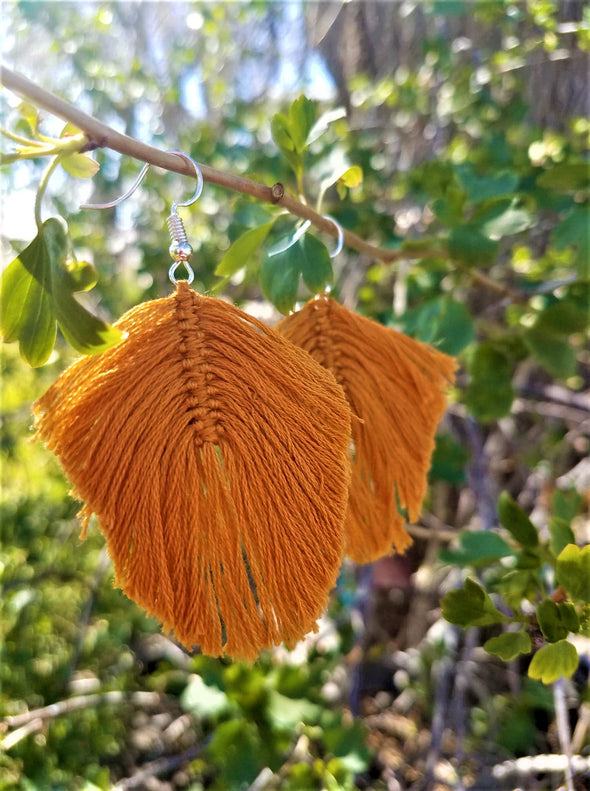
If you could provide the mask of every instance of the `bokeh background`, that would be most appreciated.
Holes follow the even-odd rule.
[[[364,181],[352,189],[329,187],[321,205],[345,227],[386,248],[426,249],[453,232],[458,264],[426,253],[387,265],[346,249],[335,259],[336,293],[345,305],[458,356],[461,367],[437,440],[427,502],[409,553],[360,568],[346,562],[318,633],[291,652],[277,648],[251,667],[187,654],[112,585],[112,568],[97,528],[81,543],[75,503],[55,459],[32,439],[30,405],[75,356],[62,342],[44,368],[28,369],[14,344],[3,347],[0,650],[0,789],[301,789],[555,789],[564,779],[545,761],[528,768],[519,758],[560,752],[552,690],[526,677],[526,661],[504,664],[482,651],[485,629],[460,630],[441,619],[440,597],[474,569],[486,581],[485,558],[452,554],[462,530],[498,530],[496,504],[500,491],[510,491],[544,534],[550,514],[569,520],[580,544],[588,540],[589,356],[584,332],[588,310],[588,60],[590,16],[587,3],[570,0],[427,0],[422,2],[16,2],[3,4],[3,52],[7,64],[115,128],[161,148],[185,150],[202,163],[270,185],[278,181],[295,191],[292,174],[271,138],[270,119],[304,92],[332,122],[310,152],[304,187],[312,203],[326,178],[350,164],[362,167]],[[108,150],[98,150],[98,175],[86,181],[55,173],[42,212],[66,216],[78,258],[92,262],[100,274],[99,286],[84,297],[92,309],[110,321],[142,300],[168,294],[168,240],[165,221],[171,203],[191,194],[186,179],[154,169],[136,194],[115,211],[79,211],[81,201],[102,202],[125,192],[141,164]],[[198,289],[209,292],[216,287],[215,268],[235,238],[267,217],[267,206],[207,184],[200,201],[183,215],[195,256]],[[29,161],[2,168],[2,261],[7,262],[34,236],[34,196],[45,162]],[[564,690],[574,753],[589,756],[587,644],[579,637],[580,669]],[[255,260],[226,283],[223,295],[272,324],[280,315],[260,297]],[[24,128],[17,97],[2,91],[3,126]],[[44,133],[58,135],[64,123],[42,113]],[[464,236],[476,218],[484,237]]]

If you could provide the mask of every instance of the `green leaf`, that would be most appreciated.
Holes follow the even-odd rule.
[[[221,276],[231,276],[246,266],[249,260],[261,246],[267,237],[274,223],[274,219],[264,224],[249,230],[237,238],[226,252],[221,260],[215,270],[215,274]]]
[[[222,715],[229,712],[231,708],[231,704],[225,692],[216,687],[205,684],[199,675],[192,675],[188,683],[180,697],[181,706],[187,711],[197,715],[203,718],[217,718]]]
[[[5,342],[19,341],[19,351],[24,360],[33,367],[43,365],[49,357],[55,344],[57,330],[54,305],[51,292],[49,252],[45,235],[41,232],[9,265],[3,274],[0,286],[0,315],[2,336]],[[65,233],[63,238],[65,258]]]
[[[585,496],[572,486],[567,489],[555,489],[551,498],[551,509],[555,516],[560,518],[569,522],[577,516],[585,502]],[[573,540],[567,543],[576,543]]]
[[[75,262],[67,263],[68,243],[66,224],[56,218],[50,218],[42,226],[37,236],[5,270],[0,288],[1,331],[6,342],[18,340],[21,354],[30,365],[36,367],[46,363],[55,343],[57,321],[67,341],[81,353],[98,353],[121,341],[121,332],[93,316],[74,299],[73,292],[88,289],[95,280],[95,274],[89,264]]]
[[[215,765],[219,768],[221,779],[220,788],[237,790],[245,788],[253,782],[263,765],[261,758],[263,746],[255,724],[242,718],[218,724],[214,731],[206,752]]]
[[[550,547],[552,553],[557,557],[568,544],[575,544],[575,539],[574,534],[567,520],[554,516],[549,519]]]
[[[571,245],[576,248],[576,262],[581,276],[587,276],[588,268],[588,261],[590,257],[590,235],[588,231],[590,224],[590,209],[588,205],[580,205],[570,210],[563,219],[555,228],[552,235],[555,246],[558,250],[562,250]]]
[[[357,165],[352,165],[338,178],[338,181],[348,188],[353,188],[359,186],[363,180],[363,172],[361,167]]]
[[[512,498],[507,492],[502,492],[498,501],[498,514],[500,522],[520,545],[526,547],[537,547],[539,542],[537,530],[525,512]]]
[[[569,544],[558,554],[556,566],[556,579],[559,585],[565,589],[573,600],[580,600],[586,604],[590,603],[590,544],[581,549],[574,544]]]
[[[271,120],[271,133],[273,140],[296,174],[301,172],[303,161],[302,155],[298,151],[296,142],[292,135],[290,120],[283,113],[276,113]]]
[[[545,171],[537,180],[537,185],[550,190],[561,193],[572,193],[590,187],[590,168],[587,163],[561,163],[553,166],[550,170]]]
[[[498,251],[498,243],[490,239],[476,227],[472,225],[461,225],[451,229],[447,243],[450,256],[468,266],[486,265],[494,260]]]
[[[514,399],[514,392],[511,381],[513,364],[506,354],[490,342],[484,342],[477,346],[468,364],[470,382],[465,390],[465,404],[472,415],[484,423],[501,418],[509,413]]]
[[[574,300],[563,299],[546,307],[538,316],[535,324],[535,328],[545,331],[563,335],[568,335],[572,333],[583,332],[588,329],[590,308],[586,304],[582,310]]]
[[[489,531],[463,531],[459,537],[461,547],[457,550],[440,550],[439,559],[446,563],[461,565],[469,565],[474,567],[487,566],[491,562],[514,554],[510,546],[496,533]]]
[[[557,642],[567,637],[570,632],[577,632],[579,629],[579,621],[574,606],[567,602],[558,604],[546,596],[537,607],[536,612],[538,622],[542,632],[549,642]]]
[[[291,236],[281,238],[271,249],[266,251],[262,259],[259,273],[260,285],[263,295],[267,299],[283,314],[287,314],[292,310],[297,297],[300,273],[300,249],[298,245],[291,243]]]
[[[528,676],[533,679],[539,679],[545,684],[552,684],[561,677],[568,678],[573,675],[578,665],[579,659],[576,649],[567,639],[541,647],[534,655],[528,669]]]
[[[418,307],[406,312],[401,320],[403,330],[417,339],[435,346],[446,353],[452,355],[456,355],[466,347],[473,339],[475,328],[474,321],[463,303],[457,301],[446,295],[421,303]]]
[[[518,186],[519,178],[515,172],[506,170],[497,172],[491,175],[478,176],[470,164],[466,163],[454,166],[459,182],[468,195],[471,202],[475,204],[503,196],[513,195]]]
[[[473,219],[472,222],[485,236],[495,240],[521,232],[531,227],[535,222],[533,215],[527,210],[518,206],[514,200],[502,200],[496,202],[482,214]]]
[[[561,379],[565,379],[575,374],[576,368],[576,360],[575,353],[566,336],[556,333],[541,326],[535,325],[525,331],[523,338],[525,343],[537,361],[541,365],[553,376]]]
[[[513,632],[507,632],[496,637],[491,638],[486,641],[483,646],[484,650],[489,653],[497,656],[505,662],[511,661],[519,655],[530,653],[532,647],[530,638],[527,632],[523,630]]]
[[[77,153],[73,153],[65,157],[61,158],[60,163],[69,175],[78,178],[89,178],[95,175],[98,171],[100,167],[99,163],[86,154]]]
[[[465,629],[474,626],[481,626],[505,622],[509,620],[496,608],[487,592],[474,580],[467,578],[462,589],[451,591],[444,596],[441,603],[443,617],[448,621]]]
[[[433,479],[443,480],[449,483],[462,483],[465,479],[465,468],[468,458],[468,452],[463,446],[453,440],[449,434],[439,434],[436,438],[436,445],[432,456],[429,477]]]
[[[267,711],[269,719],[274,728],[293,730],[301,723],[308,725],[316,724],[320,717],[322,711],[321,707],[305,698],[299,698],[295,699],[286,696],[271,688],[269,695]]]
[[[290,120],[282,113],[276,113],[271,120],[271,134],[274,142],[280,150],[289,153],[296,151],[296,144],[292,137],[290,127]]]
[[[39,122],[39,109],[34,105],[23,100],[18,106],[18,111],[22,118],[23,117],[33,132],[36,132]]]
[[[580,625],[580,633],[585,637],[590,637],[590,604],[585,604],[581,609],[579,617]]]
[[[83,291],[88,291],[94,287],[98,281],[98,273],[95,267],[89,262],[72,259],[65,263],[71,284],[71,289],[78,292]]]
[[[371,758],[370,753],[366,745],[366,731],[361,722],[356,721],[350,724],[338,724],[324,729],[323,740],[328,752],[335,756],[349,771],[357,774],[366,770]]]
[[[314,295],[323,292],[327,285],[331,285],[333,281],[333,273],[330,255],[325,245],[311,234],[306,234],[296,242],[294,253],[299,255],[299,267],[305,284]]]
[[[316,114],[316,110],[314,102],[303,95],[293,101],[289,109],[289,117],[290,135],[295,145],[295,150],[300,153],[304,151],[306,147],[309,134],[314,125]]]

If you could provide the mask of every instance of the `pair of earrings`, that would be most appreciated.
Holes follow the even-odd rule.
[[[412,520],[419,516],[436,426],[445,406],[444,387],[453,380],[454,360],[435,350],[347,310],[326,294],[312,300],[273,330],[224,301],[200,295],[191,289],[190,250],[177,209],[198,199],[202,188],[201,170],[186,154],[175,152],[194,164],[198,187],[191,201],[173,205],[168,224],[172,236],[170,277],[177,289],[172,296],[137,305],[116,323],[126,336],[120,344],[96,356],[81,358],[65,371],[33,408],[39,437],[55,452],[83,505],[83,533],[92,513],[96,514],[114,564],[116,584],[189,647],[196,645],[206,654],[251,660],[262,650],[284,642],[291,646],[313,629],[335,583],[343,553],[362,563],[410,544],[397,506],[406,507]],[[147,165],[133,188],[109,207],[130,196],[145,174]],[[179,265],[186,267],[187,280],[176,280]]]

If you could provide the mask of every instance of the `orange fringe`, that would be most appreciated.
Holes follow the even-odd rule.
[[[349,477],[350,411],[344,395],[331,374],[274,331],[225,302],[198,295],[180,281],[175,295],[136,306],[116,324],[129,335],[121,344],[97,356],[81,358],[68,369],[33,407],[39,435],[59,458],[77,497],[87,502],[81,512],[85,532],[90,515],[96,512],[115,568],[116,583],[187,646],[199,645],[205,654],[253,660],[261,649],[285,642],[292,645],[314,628],[335,582],[342,556]]]
[[[309,301],[302,310],[282,320],[276,329],[332,372],[345,391],[354,416],[353,425],[354,460],[346,528],[347,554],[357,563],[367,563],[395,550],[402,553],[412,542],[398,508],[407,509],[410,522],[418,518],[426,491],[427,477],[437,424],[445,408],[445,388],[454,381],[455,360],[427,345],[351,312],[326,295]]]

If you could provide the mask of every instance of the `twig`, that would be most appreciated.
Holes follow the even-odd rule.
[[[180,755],[170,756],[156,759],[146,764],[138,771],[128,778],[120,781],[113,786],[113,791],[124,791],[124,789],[139,788],[143,788],[147,787],[145,783],[150,778],[170,773],[185,764],[196,759],[203,748],[203,745],[195,745]]]
[[[534,775],[538,773],[561,773],[565,771],[568,761],[566,755],[540,754],[535,756],[528,756],[513,760],[506,761],[493,767],[492,776],[496,779],[501,781],[513,775]],[[573,755],[570,762],[573,773],[579,775],[590,776],[590,756]]]
[[[0,748],[3,752],[9,750],[21,741],[39,730],[43,727],[43,720],[39,718],[36,718],[25,724],[5,737],[0,744]]]
[[[431,740],[427,757],[425,775],[417,785],[425,791],[433,787],[436,767],[441,751],[444,731],[447,720],[451,698],[455,668],[457,645],[460,639],[460,627],[448,625],[447,629],[446,650],[445,656],[440,660],[440,671],[436,686],[436,690],[431,727]]]
[[[5,717],[2,722],[9,727],[17,728],[36,719],[52,719],[71,712],[98,705],[115,705],[125,702],[130,702],[142,706],[155,706],[161,703],[162,697],[160,693],[154,692],[140,692],[127,693],[120,691],[110,691],[108,692],[91,694],[78,696],[71,698],[17,715]]]
[[[553,683],[553,694],[555,709],[557,730],[561,749],[566,761],[564,769],[566,791],[574,791],[572,761],[571,738],[565,696],[564,678],[560,678]]]

